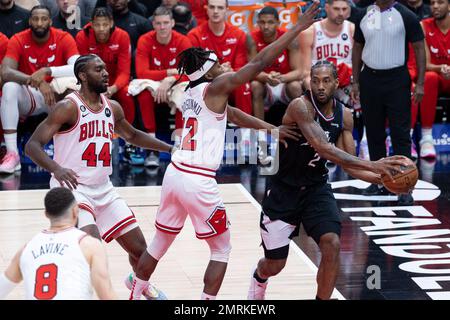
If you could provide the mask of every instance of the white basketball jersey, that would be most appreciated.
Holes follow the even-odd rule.
[[[320,60],[327,60],[334,63],[337,67],[340,63],[344,63],[351,67],[352,63],[351,59],[353,42],[350,28],[351,22],[344,20],[342,31],[335,37],[330,37],[323,27],[321,21],[314,23],[314,38],[312,54],[312,62],[313,64]]]
[[[114,130],[114,117],[112,109],[106,97],[102,94],[100,95],[103,102],[102,108],[98,111],[91,110],[81,97],[78,92],[74,92],[65,97],[71,100],[76,104],[78,113],[78,121],[73,127],[65,131],[59,132],[53,137],[54,143],[54,159],[60,166],[71,169],[77,173],[79,184],[93,185],[102,184],[108,181],[109,176],[112,172],[111,149]]]
[[[91,282],[90,267],[79,245],[80,241],[87,233],[73,227],[58,232],[43,231],[35,236],[25,247],[20,258],[20,269],[23,276],[25,288],[25,298],[29,300],[46,300],[50,299],[65,300],[76,300],[80,299],[85,300],[92,299],[92,289]]]
[[[189,88],[186,92],[182,106],[184,125],[182,133],[180,148],[172,155],[172,161],[176,163],[212,170],[217,170],[221,163],[223,157],[227,117],[226,109],[223,114],[218,114],[211,111],[206,105],[204,101],[204,94],[209,83],[201,83],[193,88]]]

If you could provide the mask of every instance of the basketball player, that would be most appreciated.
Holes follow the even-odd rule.
[[[3,86],[0,113],[7,153],[0,167],[0,172],[7,173],[12,173],[21,169],[20,158],[17,146],[17,126],[20,118],[24,119],[29,116],[47,113],[55,103],[55,96],[50,86],[49,82],[54,78],[73,76],[73,64],[79,55],[75,41],[69,33],[51,27],[52,22],[49,9],[42,5],[37,5],[31,10],[29,21],[30,28],[13,36],[9,41],[7,51],[2,64],[2,72]]]
[[[247,114],[237,108],[227,107],[228,97],[237,88],[251,80],[272,63],[295,38],[303,30],[310,26],[315,21],[314,17],[318,12],[319,3],[315,1],[294,27],[257,54],[251,61],[236,72],[226,72],[226,67],[222,66],[214,52],[195,47],[182,52],[178,66],[179,74],[188,76],[189,82],[182,109],[185,119],[180,148],[172,155],[172,162],[167,168],[162,185],[161,202],[156,218],[156,233],[151,244],[140,258],[130,299],[140,299],[142,289],[148,286],[147,282],[160,260],[183,227],[185,219],[189,215],[194,226],[197,238],[206,240],[211,252],[210,261],[204,275],[204,287],[201,300],[211,300],[215,299],[224,277],[231,248],[226,211],[217,186],[215,175],[223,156],[225,133],[227,119],[241,127],[271,130],[273,126]],[[296,135],[288,134],[293,139]]]
[[[355,147],[352,134],[353,126],[352,113],[334,98],[335,90],[339,87],[336,66],[327,60],[321,60],[311,68],[311,91],[307,91],[303,96],[290,103],[282,120],[283,124],[296,124],[301,131],[302,137],[297,141],[289,142],[289,148],[280,147],[280,170],[271,178],[266,196],[262,203],[261,224],[262,243],[265,257],[260,260],[252,277],[247,299],[264,299],[268,278],[276,275],[284,268],[288,255],[290,239],[298,234],[301,222],[308,235],[312,237],[319,246],[321,253],[321,260],[317,277],[318,288],[316,298],[321,299],[329,299],[334,288],[339,266],[339,238],[341,227],[338,207],[330,186],[327,182],[326,160],[333,161],[354,177],[373,183],[381,183],[380,173],[388,174],[392,177],[389,170],[400,171],[399,165],[406,165],[405,158],[384,159],[374,162],[366,161],[355,157]]]
[[[50,221],[50,228],[42,231],[35,236],[23,247],[17,252],[6,270],[0,277],[0,299],[4,299],[21,280],[25,281],[25,299],[48,300],[52,299],[59,300],[85,300],[92,299],[92,286],[100,299],[118,299],[109,279],[106,251],[100,241],[75,228],[77,222],[79,210],[75,199],[70,189],[58,187],[50,190],[45,197],[45,215]]]
[[[350,6],[348,0],[327,0],[325,7],[327,17],[321,21],[316,22],[307,30],[299,36],[300,49],[303,65],[304,83],[305,89],[311,90],[310,85],[311,76],[310,75],[311,66],[320,60],[327,60],[334,63],[337,67],[339,79],[339,88],[336,92],[338,99],[346,104],[350,104],[351,79],[352,71],[351,67],[352,63],[351,59],[353,43],[353,36],[355,28],[354,24],[344,19],[350,14]]]
[[[65,99],[57,103],[48,116],[36,129],[26,146],[25,151],[34,162],[51,173],[50,187],[64,186],[73,189],[80,209],[78,227],[89,234],[102,239],[108,243],[115,239],[129,255],[129,261],[134,270],[141,254],[145,251],[146,243],[133,213],[124,200],[120,198],[109,179],[112,172],[111,151],[113,133],[117,134],[127,141],[138,146],[171,153],[172,146],[134,128],[126,121],[122,108],[116,101],[110,100],[104,95],[108,87],[108,74],[105,63],[96,55],[90,54],[79,57],[75,63],[74,72],[81,86],[80,90],[67,95]],[[53,138],[54,144],[54,157],[53,161],[44,151],[42,147]],[[163,296],[157,292],[148,297]],[[126,280],[126,284],[131,288],[131,282]]]

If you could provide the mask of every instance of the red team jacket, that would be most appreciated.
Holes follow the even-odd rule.
[[[289,52],[286,48],[274,61],[272,65],[263,70],[264,72],[269,73],[272,71],[280,72],[281,74],[285,74],[291,71],[291,68],[289,62]],[[267,46],[270,44],[265,42],[261,30],[257,29],[252,32],[251,35],[255,43],[258,53]],[[281,29],[277,29],[277,39],[283,35],[286,31]]]
[[[0,65],[6,53],[8,42],[9,39],[2,33],[0,33]]]
[[[47,42],[40,46],[33,41],[30,28],[14,35],[9,41],[5,57],[10,58],[18,62],[18,70],[28,75],[30,75],[36,71],[43,67],[62,66],[67,64],[67,60],[71,57],[78,54],[78,50],[75,41],[71,35],[64,31],[50,27],[50,36]],[[51,81],[50,76],[46,81]]]
[[[138,78],[145,79],[149,79],[157,81],[161,81],[167,77],[167,69],[176,69],[178,64],[177,56],[186,49],[191,47],[191,43],[187,37],[175,31],[172,31],[172,37],[170,42],[166,45],[159,43],[156,38],[156,31],[150,31],[139,38],[136,51],[136,74]],[[187,81],[187,78],[181,79]]]
[[[127,32],[117,27],[114,27],[107,43],[97,43],[94,32],[90,23],[78,33],[76,37],[76,41],[80,54],[96,54],[105,62],[107,70],[109,74],[109,79],[110,85],[116,85],[118,90],[119,90],[129,84],[131,68],[131,48],[129,36]]]
[[[231,63],[231,67],[235,70],[239,69],[247,63],[248,58],[247,54],[246,35],[242,30],[228,23],[226,25],[223,35],[217,37],[210,29],[207,22],[191,30],[188,34],[189,39],[194,47],[201,47],[206,49],[215,51],[215,52],[219,59],[220,63],[229,62]]]
[[[430,53],[430,57],[431,63],[438,65],[443,64],[450,65],[450,31],[445,36],[442,32],[437,26],[433,18],[429,18],[422,21],[424,28],[425,32],[425,37]]]

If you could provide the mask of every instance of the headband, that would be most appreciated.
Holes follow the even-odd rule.
[[[205,75],[213,66],[218,60],[218,59],[215,53],[211,52],[210,51],[209,56],[203,65],[196,71],[191,74],[187,75],[190,81],[194,81],[199,79]]]

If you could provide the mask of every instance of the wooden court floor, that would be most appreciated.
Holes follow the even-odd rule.
[[[246,299],[250,276],[263,251],[260,246],[259,225],[260,206],[241,184],[220,184],[219,188],[231,222],[232,250],[227,273],[217,299],[227,299],[242,300]],[[188,219],[183,230],[167,253],[162,259],[151,280],[158,287],[163,290],[169,299],[197,300],[201,296],[203,273],[209,260],[209,251],[206,243],[196,238],[192,225]],[[24,191],[0,191],[0,272],[3,272],[15,252],[35,234],[49,225],[43,213],[43,200],[46,190],[28,190]],[[317,268],[295,244],[291,243],[290,255],[286,267],[281,274],[271,279],[268,288],[266,298],[275,300],[314,299],[316,290],[316,279]],[[134,212],[148,242],[151,239],[155,231],[154,221],[160,198],[161,186],[149,186],[145,187],[119,187],[119,192]],[[113,285],[120,299],[128,299],[129,293],[122,281],[131,270],[126,254],[116,241],[106,245],[109,262],[109,269]],[[7,299],[24,299],[23,286],[19,284]],[[332,298],[343,299],[342,295],[335,290]]]

